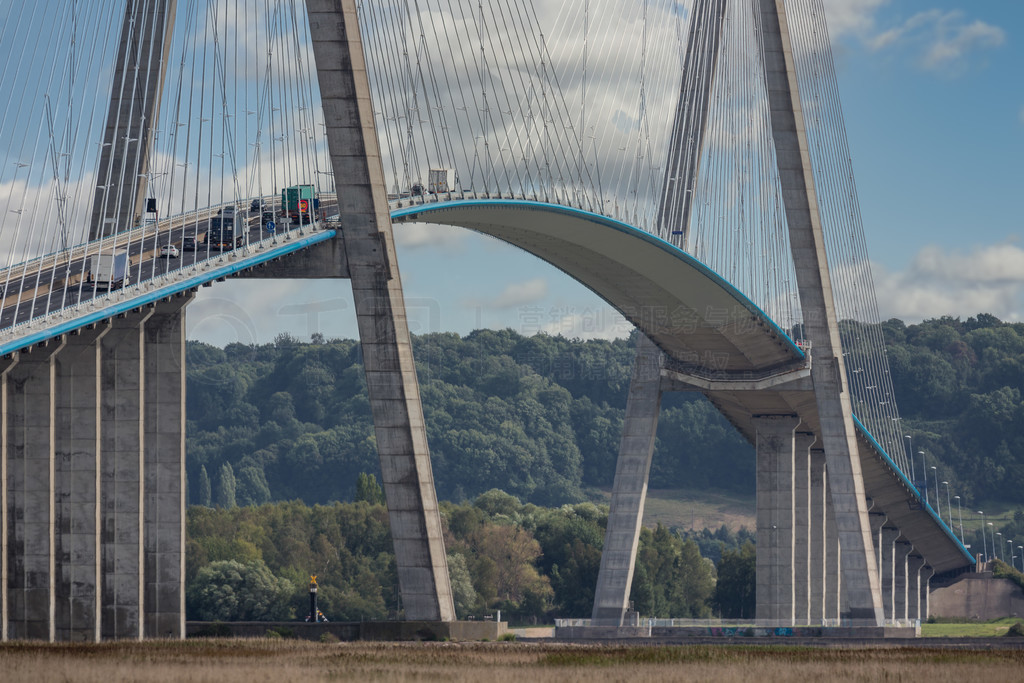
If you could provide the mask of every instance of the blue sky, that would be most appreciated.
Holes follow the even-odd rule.
[[[1024,3],[1013,0],[980,3],[919,0],[825,0],[868,246],[882,315],[912,322],[944,315],[966,317],[987,311],[1005,320],[1024,320],[1024,70]],[[395,226],[400,262],[413,332],[452,331],[464,334],[478,327],[511,328],[526,334],[544,331],[574,337],[611,337],[628,335],[629,327],[601,300],[548,265],[509,246],[456,229],[427,226]],[[265,342],[284,330],[302,339],[317,331],[330,338],[357,336],[348,282],[235,281],[204,290],[189,310],[189,337],[218,344]]]

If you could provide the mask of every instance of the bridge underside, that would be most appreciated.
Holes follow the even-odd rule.
[[[829,527],[828,538],[820,528],[820,550],[799,551],[801,544],[810,546],[812,484],[799,485],[800,479],[812,480],[810,450],[822,454],[818,408],[810,376],[810,360],[762,311],[710,270],[670,244],[621,223],[581,211],[529,201],[476,199],[415,205],[392,210],[394,222],[420,221],[465,227],[515,245],[547,261],[594,291],[640,329],[663,353],[660,390],[701,391],[761,453],[768,418],[792,418],[789,464],[775,464],[790,481],[774,493],[782,496],[778,514],[790,515],[793,520],[788,542],[792,559],[778,562],[793,573],[794,592],[787,600],[813,601],[811,583],[820,595],[831,593],[832,607],[808,612],[817,619],[840,618],[842,609],[839,567],[822,567],[816,578],[801,575],[800,562],[809,566],[805,574],[813,574],[813,563],[828,564],[827,542],[838,548],[836,525],[829,500],[822,501],[820,527]],[[856,442],[871,519],[881,524],[872,535],[885,591],[895,595],[898,581],[912,598],[882,600],[886,618],[910,618],[926,604],[928,575],[970,567],[972,558],[863,427]],[[630,495],[642,500],[646,492],[646,468],[642,457],[627,468],[643,473]],[[635,433],[626,424],[620,470],[632,439],[647,443],[647,434]],[[885,570],[883,564],[899,566],[899,547],[907,547],[903,560],[910,569]],[[628,597],[628,580],[619,599],[623,611]],[[796,607],[796,616],[778,621],[804,620],[802,610]],[[915,592],[921,576],[925,576],[924,588]],[[800,496],[809,500],[801,509]],[[827,476],[820,489],[828,490]],[[792,434],[805,435],[804,442]]]

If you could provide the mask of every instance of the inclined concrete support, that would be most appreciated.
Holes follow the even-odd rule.
[[[922,570],[926,564],[924,557],[919,554],[911,553],[907,559],[907,574],[908,578],[907,595],[907,610],[908,618],[919,621],[922,619],[921,600],[921,592],[920,587]]]
[[[143,534],[144,564],[143,601],[144,635],[148,638],[184,638],[185,617],[184,600],[185,532],[185,307],[195,296],[191,293],[160,302],[145,325],[144,337],[145,395],[144,521]]]
[[[100,405],[101,379],[101,341],[110,328],[110,322],[106,321],[68,336],[65,348],[57,357],[56,514],[57,577],[56,636],[57,640],[96,642],[100,640],[100,467],[101,458]]]
[[[909,565],[908,558],[914,547],[906,539],[896,540],[894,548],[894,602],[893,619],[906,621],[909,617],[908,605]]]
[[[8,373],[8,444],[9,450],[7,480],[9,513],[8,517],[9,571],[8,576],[9,638],[54,641],[56,636],[55,467],[56,357],[65,345],[62,336],[21,354],[19,361]]]
[[[757,0],[772,131],[806,336],[811,342],[811,374],[820,423],[819,437],[826,453],[834,512],[842,550],[842,570],[849,607],[845,617],[858,624],[880,625],[883,619],[877,570],[870,535],[860,462],[828,265],[809,153],[786,14],[783,0]]]
[[[141,639],[143,635],[143,499],[145,411],[145,362],[144,325],[153,312],[152,307],[144,312],[134,312],[113,320],[111,329],[102,339],[101,404],[101,562],[102,574],[101,599],[101,636],[105,639]]]
[[[809,452],[809,495],[810,501],[809,524],[809,623],[820,624],[826,615],[825,598],[825,581],[828,558],[826,551],[826,489],[825,456],[821,449],[812,448]]]
[[[8,418],[9,400],[9,384],[8,377],[10,370],[17,364],[20,354],[16,352],[7,357],[0,359],[0,642],[6,642],[9,637],[9,607],[8,590],[9,551],[8,538],[9,509],[8,482],[9,438]]]
[[[794,615],[796,624],[811,624],[811,604],[810,595],[811,573],[811,522],[810,449],[815,441],[815,435],[811,433],[799,432],[795,435],[794,458]]]
[[[152,136],[157,124],[175,16],[176,0],[149,0],[141,3],[127,2],[123,19],[103,143],[101,147],[96,189],[90,226],[90,241],[133,227],[143,213]]]
[[[895,553],[897,539],[900,535],[900,530],[892,527],[883,527],[880,536],[880,550],[879,554],[882,559],[881,585],[882,589],[882,598],[884,614],[887,619],[895,619],[896,560]]]
[[[792,625],[794,620],[794,465],[794,432],[800,421],[797,416],[789,415],[754,416],[756,432],[756,528],[757,544],[756,569],[756,619],[760,622],[783,626]]]
[[[308,20],[322,98],[329,150],[339,196],[339,213],[362,346],[367,383],[396,557],[398,578],[406,619],[452,621],[455,614],[417,379],[388,206],[355,0],[307,0]]]
[[[642,333],[637,336],[637,353],[628,397],[608,519],[592,614],[592,625],[621,627],[628,605],[647,489],[661,401],[660,379],[661,355],[656,346]]]

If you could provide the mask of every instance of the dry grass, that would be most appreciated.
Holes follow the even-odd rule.
[[[108,683],[119,681],[210,681],[218,683],[255,683],[299,680],[430,681],[523,680],[533,683],[576,681],[677,680],[750,681],[753,675],[759,683],[798,680],[882,681],[893,680],[944,682],[1020,680],[1024,651],[945,650],[916,648],[831,648],[759,647],[736,645],[708,646],[609,646],[515,643],[321,643],[266,639],[210,640],[175,642],[117,643],[94,645],[12,643],[0,646],[0,677],[5,681],[74,681]]]

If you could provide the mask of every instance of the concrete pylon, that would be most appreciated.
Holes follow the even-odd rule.
[[[756,619],[760,622],[781,626],[793,625],[795,617],[794,594],[795,575],[794,568],[794,433],[801,420],[794,415],[755,416],[754,423],[756,430],[756,538],[757,544],[756,567]]]
[[[827,539],[826,530],[826,483],[825,458],[823,450],[812,447],[809,452],[810,482],[809,547],[809,587],[810,623],[819,625],[826,616],[825,582],[827,561],[826,546]]]
[[[811,375],[820,423],[819,434],[827,458],[833,507],[842,550],[842,570],[849,607],[844,616],[856,624],[881,625],[883,619],[878,572],[871,541],[858,448],[845,372],[823,233],[821,225],[789,31],[783,0],[756,0],[772,131],[806,338],[811,341]]]
[[[811,465],[810,450],[816,439],[814,433],[798,432],[795,436],[794,455],[794,616],[796,624],[811,624],[811,506]]]
[[[97,642],[101,639],[100,502],[101,424],[101,341],[111,327],[109,320],[69,336],[64,350],[57,357],[57,408],[56,479],[54,484],[57,494],[56,518],[57,574],[58,597],[56,615],[58,640]]]
[[[913,550],[912,544],[903,539],[896,542],[894,552],[894,602],[893,619],[906,621],[909,617],[908,598],[908,588],[910,584],[908,557]]]
[[[143,532],[143,628],[145,638],[183,638],[185,634],[185,420],[185,307],[195,296],[190,292],[157,304],[144,329],[145,406]]]
[[[366,377],[395,551],[400,591],[407,620],[454,621],[455,614],[423,416],[389,212],[355,0],[307,0],[307,9],[332,165],[339,192],[339,214],[362,347]]]
[[[6,486],[9,509],[8,522],[8,620],[9,636],[13,639],[56,640],[56,623],[55,472],[56,357],[64,347],[65,338],[61,337],[22,355],[7,374],[7,445],[8,449]]]
[[[144,583],[143,545],[146,370],[144,325],[155,311],[151,308],[113,319],[110,330],[101,341],[102,366],[101,381],[101,567],[102,575],[101,598],[101,636],[105,639],[142,639],[144,635],[143,599]]]
[[[145,2],[127,2],[123,18],[112,89],[100,157],[90,228],[90,240],[98,239],[132,227],[143,212],[152,135],[157,123],[175,16],[176,0],[149,0]]]
[[[595,594],[592,622],[595,626],[621,626],[628,605],[656,432],[660,410],[661,392],[660,386],[661,352],[644,334],[638,332],[636,358],[627,403],[621,443],[617,461],[609,514]]]
[[[921,621],[922,617],[921,592],[920,587],[922,570],[925,566],[926,562],[923,556],[912,551],[907,558],[907,614],[909,619]]]
[[[881,585],[884,614],[887,619],[894,619],[895,610],[896,574],[897,569],[896,562],[896,544],[900,534],[899,528],[885,527],[881,530],[880,541],[880,556],[882,560]]]

